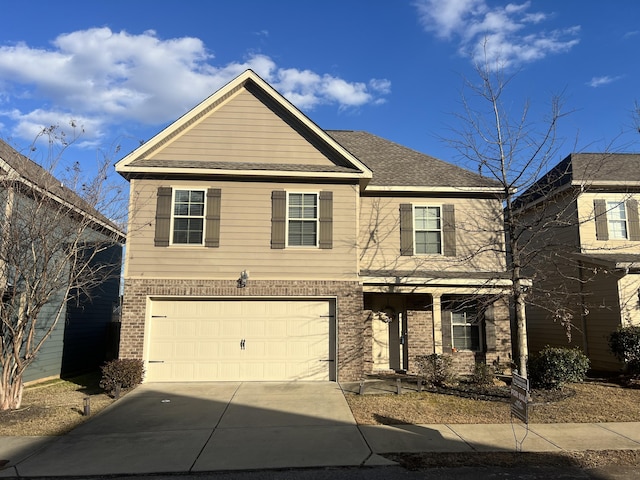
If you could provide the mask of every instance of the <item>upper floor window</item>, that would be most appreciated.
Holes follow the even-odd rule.
[[[466,310],[453,311],[451,320],[452,326],[452,347],[458,350],[462,350],[481,351],[481,323],[475,309],[464,309]]]
[[[610,238],[615,239],[628,239],[628,235],[627,216],[624,202],[617,202],[607,201],[607,215],[609,234]]]
[[[287,221],[288,231],[288,246],[309,246],[313,247],[317,246],[318,226],[318,193],[288,193],[288,217]]]
[[[416,254],[442,254],[442,225],[441,208],[434,206],[414,206],[414,230],[415,240],[414,242]]]
[[[205,190],[184,190],[174,189],[173,215],[172,244],[203,244],[203,240],[205,213]]]

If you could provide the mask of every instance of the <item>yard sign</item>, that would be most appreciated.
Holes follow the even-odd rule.
[[[518,418],[526,424],[528,424],[528,408],[529,386],[529,382],[527,378],[521,376],[516,373],[512,373],[511,392],[511,414]]]

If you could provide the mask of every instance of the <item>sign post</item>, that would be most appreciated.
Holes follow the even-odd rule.
[[[528,379],[517,374],[518,373],[512,373],[511,392],[511,414],[519,419],[526,424],[528,424],[528,411],[529,389],[529,383]]]

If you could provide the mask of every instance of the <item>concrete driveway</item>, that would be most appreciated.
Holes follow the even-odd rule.
[[[372,454],[356,424],[339,385],[334,382],[280,383],[192,383],[144,384],[89,421],[65,436],[61,437],[16,467],[20,476],[56,476],[126,474],[165,472],[197,472],[201,471],[320,466],[343,466],[387,464],[385,459]]]

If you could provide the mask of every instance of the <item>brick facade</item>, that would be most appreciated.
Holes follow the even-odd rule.
[[[143,358],[147,297],[236,297],[240,298],[267,297],[285,299],[292,297],[335,297],[337,301],[337,368],[339,381],[360,380],[366,371],[365,360],[372,353],[366,349],[371,345],[371,329],[367,327],[366,320],[367,316],[363,309],[363,297],[361,284],[354,282],[320,281],[259,281],[251,280],[247,288],[237,288],[237,282],[225,280],[129,279],[125,281],[123,305],[120,353],[121,358]]]
[[[408,372],[413,373],[418,373],[418,369],[416,363],[416,357],[422,355],[429,355],[434,353],[433,315],[431,310],[409,310],[407,313],[407,329],[408,363]]]

